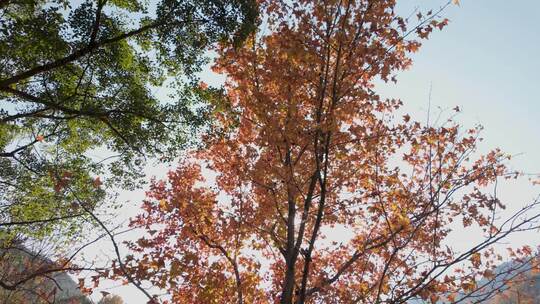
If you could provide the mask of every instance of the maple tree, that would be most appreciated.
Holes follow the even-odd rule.
[[[448,20],[431,11],[420,13],[411,20],[397,15],[395,0],[319,0],[285,1],[261,1],[264,25],[242,48],[220,47],[214,70],[226,75],[227,99],[216,101],[222,111],[216,112],[216,127],[204,137],[204,147],[191,153],[167,179],[153,182],[141,214],[131,220],[132,227],[145,227],[145,236],[127,244],[132,254],[102,275],[118,279],[126,274],[168,291],[167,303],[403,303],[411,300],[461,302],[468,298],[473,302],[483,301],[493,293],[483,293],[482,277],[493,281],[499,274],[492,271],[501,257],[492,245],[514,232],[537,228],[538,215],[528,214],[539,204],[535,200],[502,222],[496,218],[504,206],[491,187],[500,180],[517,176],[505,166],[508,156],[496,149],[478,157],[476,150],[481,127],[465,130],[450,119],[438,125],[421,124],[409,116],[397,117],[402,101],[382,98],[375,92],[375,80],[394,81],[396,73],[412,65],[410,57],[434,29],[446,27]],[[455,228],[472,230],[483,238],[464,249],[455,247],[449,241]],[[534,250],[528,246],[511,251],[515,257],[530,256]]]

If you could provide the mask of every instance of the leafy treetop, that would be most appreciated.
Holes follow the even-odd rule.
[[[395,73],[411,66],[410,56],[435,29],[444,27],[449,21],[439,17],[439,12],[424,12],[409,20],[397,15],[395,0],[325,0],[279,1],[270,0],[261,2],[266,28],[250,38],[244,47],[238,49],[226,46],[221,47],[214,69],[227,75],[227,110],[215,114],[223,133],[206,135],[204,148],[193,152],[165,181],[155,181],[142,207],[144,211],[132,221],[132,227],[144,227],[148,233],[136,241],[128,243],[133,253],[123,263],[134,276],[167,290],[173,303],[403,303],[416,299],[436,303],[442,299],[452,303],[483,290],[477,279],[494,275],[490,272],[499,256],[491,246],[513,232],[536,228],[538,216],[526,217],[527,213],[539,203],[533,201],[505,222],[497,222],[498,212],[504,207],[490,187],[499,179],[513,176],[503,163],[509,158],[497,149],[475,158],[480,128],[465,130],[451,120],[435,125],[424,125],[408,116],[396,117],[402,101],[382,98],[373,90],[375,79],[395,80]],[[448,242],[455,227],[479,232],[484,238],[463,251]],[[103,275],[118,278],[123,274],[116,269]],[[525,247],[517,255],[531,254],[531,248]]]

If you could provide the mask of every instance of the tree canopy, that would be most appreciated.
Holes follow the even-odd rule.
[[[498,197],[497,183],[520,175],[508,166],[510,156],[498,149],[479,153],[481,127],[465,128],[452,118],[458,107],[445,118],[423,122],[403,112],[403,101],[379,96],[375,82],[397,82],[397,74],[413,65],[412,56],[433,33],[449,25],[443,10],[459,1],[449,0],[437,10],[417,10],[410,17],[399,14],[396,0],[82,0],[0,0],[0,236],[0,253],[23,252],[37,258],[12,263],[19,254],[0,254],[0,292],[26,297],[19,289],[46,282],[45,299],[56,295],[51,273],[90,271],[90,276],[78,278],[81,292],[89,293],[104,279],[135,285],[149,303],[269,303],[292,304],[323,303],[478,303],[507,299],[516,291],[521,297],[520,284],[497,296],[522,271],[538,270],[538,254],[528,245],[507,250],[515,267],[497,268],[503,257],[496,245],[516,233],[540,228],[539,199],[524,203],[513,213],[502,213],[506,203]],[[138,215],[130,220],[128,229],[141,233],[122,245],[116,240],[117,232],[97,211],[109,208],[117,190],[138,188],[147,161],[168,161],[181,159],[164,180],[153,180]],[[103,237],[112,242],[115,258],[104,267],[74,263],[76,255]],[[215,58],[211,69],[227,78],[222,88],[209,87],[196,76],[208,62],[209,51]],[[456,231],[475,233],[478,237],[463,247],[452,243]],[[103,301],[118,302],[122,299],[103,293]],[[189,145],[191,138],[201,139],[197,145]],[[80,242],[91,232],[95,238]]]
[[[211,107],[208,102],[209,93],[201,94],[196,87],[196,74],[205,62],[206,52],[217,43],[239,46],[254,27],[257,16],[257,4],[249,0],[146,1],[130,0],[89,0],[79,1],[57,0],[2,0],[0,6],[0,246],[11,247],[13,240],[39,239],[56,237],[73,242],[81,233],[81,229],[91,218],[88,214],[107,199],[109,186],[133,188],[138,185],[142,169],[148,159],[171,160],[177,156],[195,130],[205,124]],[[159,87],[170,93],[167,101],[156,93]]]
[[[133,253],[123,263],[134,276],[168,292],[165,300],[174,303],[404,303],[415,300],[431,303],[485,300],[491,296],[479,282],[482,277],[495,278],[492,269],[500,257],[493,245],[513,232],[537,228],[538,215],[528,214],[539,202],[532,202],[506,221],[498,221],[498,213],[505,207],[491,188],[500,179],[512,178],[516,174],[505,166],[508,156],[496,149],[482,156],[475,153],[481,128],[465,129],[451,119],[435,124],[425,124],[397,113],[403,103],[396,99],[383,99],[375,92],[375,80],[394,81],[396,73],[412,65],[410,56],[434,30],[444,28],[448,22],[436,11],[421,12],[411,20],[396,14],[396,1],[344,1],[308,0],[291,2],[270,0],[261,2],[266,26],[251,37],[242,48],[221,47],[213,70],[226,74],[227,110],[215,114],[222,132],[205,136],[205,147],[192,152],[165,180],[154,182],[142,207],[142,213],[132,220],[131,227],[144,227],[146,235],[127,244]],[[449,240],[456,227],[480,232],[482,239],[465,249],[455,247]],[[516,251],[521,255],[531,254],[531,248],[526,247]],[[108,277],[118,277],[122,274],[116,269]]]

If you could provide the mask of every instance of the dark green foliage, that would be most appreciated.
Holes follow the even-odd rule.
[[[240,43],[254,28],[257,16],[256,2],[248,0],[163,0],[159,1],[103,0],[69,1],[65,0],[0,0],[0,240],[6,242],[19,237],[43,238],[54,231],[68,240],[78,235],[87,210],[94,210],[107,196],[107,186],[135,188],[147,159],[171,160],[177,156],[193,133],[207,122],[207,96],[198,93],[196,74],[205,62],[204,53],[214,43]],[[170,99],[165,103],[153,92],[166,84]]]

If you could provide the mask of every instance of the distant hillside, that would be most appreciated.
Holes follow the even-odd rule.
[[[487,285],[488,287],[483,290],[484,293],[496,290],[500,290],[504,291],[486,301],[482,301],[479,303],[494,304],[540,304],[540,272],[532,270],[532,266],[530,263],[518,264],[511,262],[500,265],[495,272],[497,274],[496,278],[489,285],[487,279],[480,281],[479,285]]]
[[[508,286],[503,293],[499,294],[488,302],[490,304],[540,304],[540,273],[533,274],[529,272],[524,277],[519,279]]]
[[[476,284],[483,288],[477,292],[470,294],[466,297],[457,295],[456,299],[461,301],[458,303],[469,304],[475,304],[479,303],[484,304],[540,304],[540,272],[530,270],[532,266],[528,263],[522,264],[518,264],[511,262],[501,264],[495,271],[496,276],[493,280],[483,279]],[[432,302],[417,299],[408,301],[408,304],[427,304]],[[448,304],[448,302],[440,300],[436,304]],[[497,293],[494,291],[502,291]],[[511,281],[511,283],[506,282]]]
[[[51,274],[49,278],[42,277],[30,280],[27,282],[18,286],[16,290],[8,290],[0,287],[0,299],[2,304],[19,304],[23,303],[42,304],[48,303],[63,304],[91,304],[91,301],[84,296],[79,289],[78,284],[66,273],[59,272]],[[5,282],[16,282],[28,274],[33,269],[42,269],[53,263],[51,261],[22,248],[16,249],[0,250],[0,278]]]

